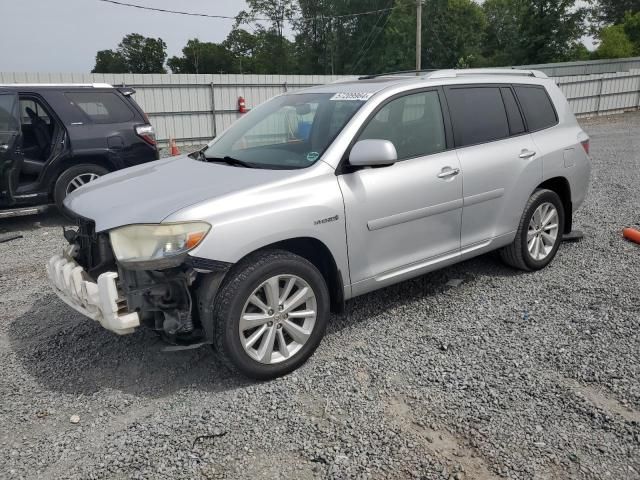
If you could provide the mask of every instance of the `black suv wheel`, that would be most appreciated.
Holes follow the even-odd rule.
[[[71,167],[63,172],[58,178],[55,184],[53,194],[55,203],[62,213],[69,215],[68,210],[64,207],[63,202],[67,195],[83,185],[92,181],[108,173],[107,169],[101,166],[93,164],[84,164]]]

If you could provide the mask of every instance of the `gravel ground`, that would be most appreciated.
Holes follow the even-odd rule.
[[[640,113],[584,122],[591,136],[594,167],[591,193],[574,223],[587,234],[583,242],[563,245],[553,263],[544,271],[528,274],[506,269],[492,254],[350,301],[347,314],[333,318],[327,335],[313,359],[288,377],[266,383],[252,383],[226,372],[209,349],[165,354],[155,336],[145,331],[118,338],[68,308],[49,291],[43,270],[46,259],[62,247],[59,216],[49,215],[0,222],[0,231],[20,232],[25,237],[0,246],[0,478],[150,478],[273,478],[296,479],[328,478],[521,479],[640,479],[640,359],[639,309],[640,247],[620,239],[621,227],[640,223]],[[456,287],[445,285],[452,279],[464,280]]]

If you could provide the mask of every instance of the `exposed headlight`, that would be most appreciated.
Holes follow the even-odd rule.
[[[207,222],[190,222],[188,223],[160,224],[135,224],[115,229],[110,232],[110,238],[112,247],[117,260],[123,263],[147,262],[173,258],[185,253],[194,248],[204,239],[211,227]]]

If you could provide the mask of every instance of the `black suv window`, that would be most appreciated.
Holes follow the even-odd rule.
[[[133,112],[117,94],[109,92],[88,92],[68,92],[64,94],[73,104],[81,110],[95,123],[105,124],[112,123],[123,123],[133,119]]]
[[[554,107],[544,87],[538,86],[515,86],[517,96],[522,106],[525,117],[530,131],[535,131],[547,128],[556,125],[558,121]]]
[[[493,141],[509,137],[510,133],[505,107],[499,87],[472,87],[456,88],[447,88],[447,100],[449,105],[454,131],[454,136],[457,147],[461,147]]]
[[[33,99],[29,98],[22,98],[21,96],[20,100],[20,109],[21,121],[22,125],[32,125],[32,120],[31,115],[36,114],[34,115],[44,121],[47,125],[51,125],[51,120],[47,111],[43,108],[41,104]]]
[[[446,140],[444,123],[438,91],[426,91],[408,95],[395,99],[384,105],[370,121],[362,132],[358,140],[369,139],[379,139],[391,141],[396,148],[399,160],[441,152],[446,149]]]
[[[12,94],[0,94],[0,131],[4,132],[17,130],[17,128],[14,110],[15,108],[15,102],[16,96]]]

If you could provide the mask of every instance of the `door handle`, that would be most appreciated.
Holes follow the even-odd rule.
[[[7,152],[9,148],[9,145],[7,144],[3,144],[1,145],[0,146],[0,152]]]
[[[532,157],[536,155],[536,153],[537,152],[524,149],[519,156],[522,159],[527,159]]]
[[[445,167],[442,172],[437,175],[438,178],[443,179],[458,175],[460,173],[460,169],[459,168],[455,168]]]

